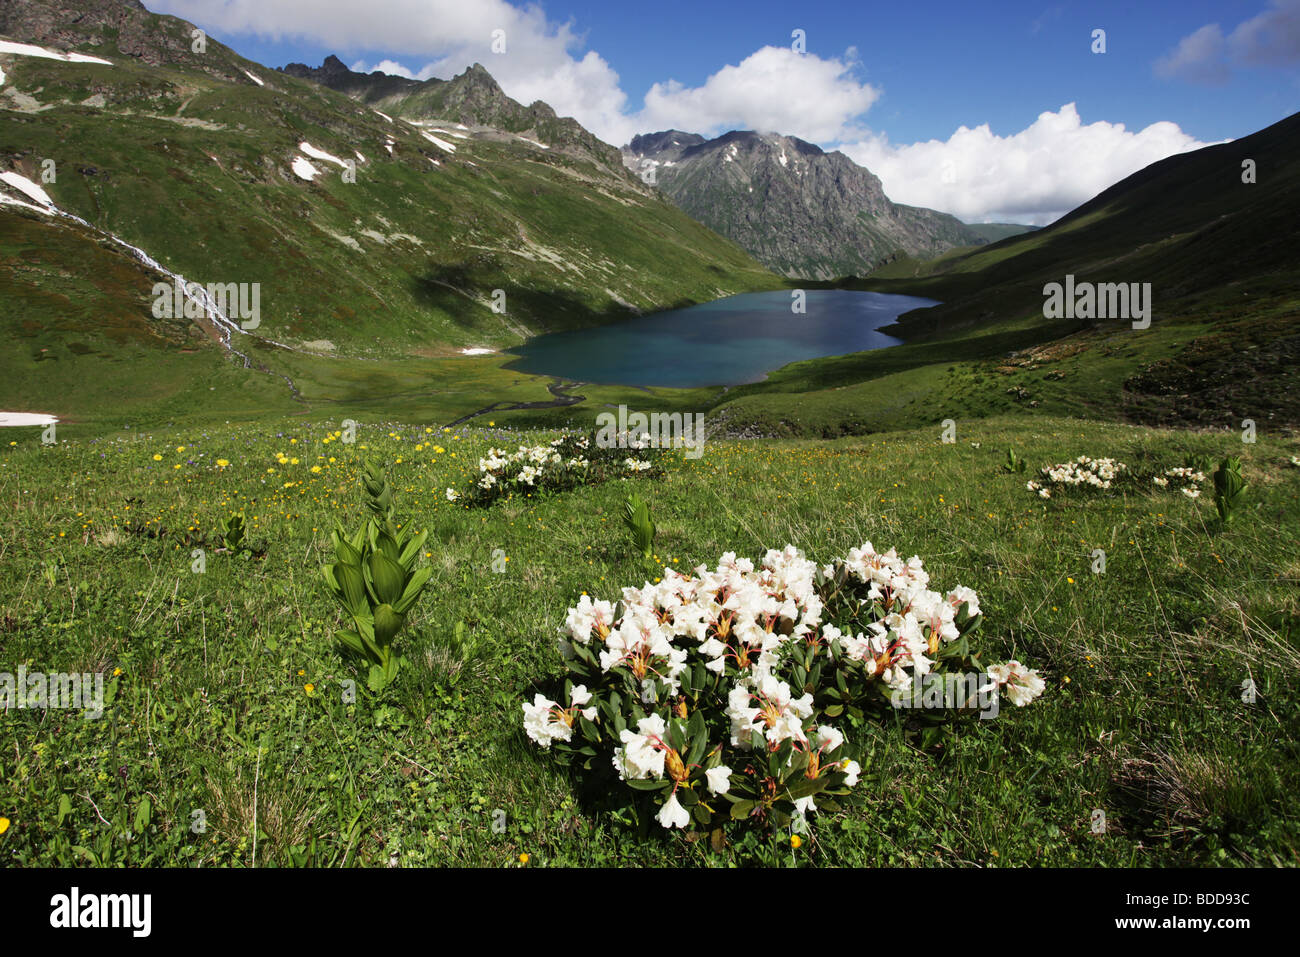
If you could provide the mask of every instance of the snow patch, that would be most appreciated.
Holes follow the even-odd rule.
[[[322,160],[331,162],[347,170],[348,162],[315,147],[307,141],[304,141],[299,144],[299,150],[314,159]]]
[[[35,201],[52,209],[56,205],[43,188],[17,172],[7,171],[0,174],[0,180]]]
[[[520,136],[519,139],[545,150],[549,150],[549,146],[529,138]]]
[[[242,72],[258,85],[261,86],[265,86],[265,82],[261,78],[250,72],[241,68]]]
[[[334,232],[325,228],[323,231],[340,242],[357,252],[364,252],[365,251],[358,241],[354,238],[348,235]]]
[[[446,152],[453,153],[456,151],[456,146],[429,133],[422,131],[421,135]]]
[[[51,415],[36,413],[10,412],[0,412],[0,427],[35,426],[53,424],[59,421],[57,417]]]
[[[463,348],[459,351],[464,355],[481,355],[492,354],[496,351],[488,348],[473,347],[475,348]]]
[[[320,173],[304,156],[296,156],[293,161],[292,166],[292,170],[299,178],[310,182]]]
[[[104,65],[113,65],[110,61],[77,53],[67,53],[49,50],[38,46],[5,40],[0,40],[0,53],[6,53],[58,60],[65,62],[84,63],[92,63]]]
[[[395,122],[388,115],[376,110],[374,110],[375,113],[390,123]]]

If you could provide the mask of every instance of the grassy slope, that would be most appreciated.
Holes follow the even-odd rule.
[[[420,357],[395,375],[407,379],[447,370],[427,391],[464,392],[460,366],[432,366],[422,357],[452,354],[456,347],[514,343],[527,333],[616,321],[637,309],[666,308],[781,283],[742,252],[636,183],[578,159],[513,141],[457,140],[458,152],[449,157],[405,123],[392,124],[340,94],[258,67],[214,43],[211,50],[266,77],[266,88],[193,70],[140,66],[122,58],[113,68],[7,56],[8,85],[50,108],[34,112],[0,109],[0,152],[7,166],[38,180],[41,160],[55,159],[58,177],[45,187],[59,205],[139,246],[191,280],[261,283],[262,324],[256,333],[293,345],[327,340],[343,355],[368,358]],[[153,278],[110,247],[89,252],[79,230],[41,228],[39,215],[0,208],[1,274],[8,322],[20,322],[31,347],[0,357],[0,408],[34,407],[84,419],[114,392],[154,421],[166,421],[180,406],[177,389],[199,376],[229,377],[211,357],[180,360],[178,348],[163,348],[148,312]],[[385,373],[358,390],[356,368],[294,359],[292,366],[325,386],[327,401],[382,398],[393,386]],[[288,165],[303,139],[338,156],[365,155],[352,185],[327,161],[314,161],[323,174],[310,185],[292,176]],[[74,308],[47,291],[71,284],[84,255],[92,255],[120,280],[114,285],[85,278]],[[256,386],[265,412],[297,408],[286,388]],[[100,327],[105,314],[140,332],[131,351]],[[496,384],[518,378],[502,371],[489,390],[448,410],[463,415],[497,398]],[[134,369],[131,381],[68,392],[69,375],[87,384],[114,377],[124,360]],[[174,328],[170,340],[203,351],[200,339]],[[489,308],[496,288],[506,291],[506,316]],[[262,353],[263,364],[280,372],[284,354]],[[546,397],[540,382],[528,390],[531,398]],[[389,135],[397,141],[391,159],[383,147]],[[90,352],[67,348],[95,341]]]
[[[35,429],[0,447],[0,555],[0,646],[6,666],[64,670],[123,669],[102,722],[59,713],[12,711],[0,724],[0,813],[13,821],[0,843],[3,863],[354,864],[508,864],[525,851],[535,864],[720,864],[729,861],[675,835],[638,839],[521,736],[519,702],[558,670],[554,631],[582,591],[604,597],[657,572],[631,555],[618,519],[623,482],[469,512],[441,499],[490,442],[515,441],[515,435],[426,433],[423,426],[365,426],[355,447],[319,443],[333,425],[297,420],[41,445]],[[964,731],[941,753],[915,753],[887,726],[865,737],[860,805],[822,824],[790,863],[1073,865],[1295,864],[1299,845],[1294,682],[1300,658],[1300,471],[1286,463],[1300,445],[1271,439],[1229,449],[1224,439],[1070,420],[997,417],[962,428],[957,445],[941,445],[932,429],[826,442],[712,444],[699,462],[677,461],[663,480],[635,485],[653,504],[659,561],[681,568],[792,542],[825,560],[866,539],[924,557],[936,584],[976,587],[985,609],[984,647],[1042,667],[1050,688],[1034,707]],[[339,681],[352,675],[330,646],[336,613],[318,581],[331,523],[361,517],[356,462],[364,455],[392,461],[400,514],[432,528],[440,541],[426,558],[436,570],[406,647],[414,662],[385,700],[342,705]],[[998,467],[1009,444],[1036,465],[1083,453],[1116,455],[1127,462],[1178,464],[1186,452],[1242,452],[1252,500],[1233,528],[1212,535],[1211,504],[1167,495],[1040,501]],[[239,509],[270,551],[258,562],[209,553],[206,575],[195,575],[182,534],[202,534]],[[446,687],[444,635],[461,619],[488,650],[455,688]],[[153,823],[128,840],[130,821],[147,795]],[[194,809],[205,811],[209,830],[200,838],[188,830]],[[1106,574],[1088,572],[1094,547],[1108,551]],[[497,547],[511,559],[503,576],[488,571]],[[1239,700],[1247,676],[1261,692],[1253,706]],[[1110,823],[1104,838],[1089,831],[1097,807]],[[504,835],[490,828],[495,808],[509,814]],[[59,824],[60,795],[68,795],[72,813]],[[279,467],[277,450],[302,461]],[[261,833],[252,856],[253,811]]]

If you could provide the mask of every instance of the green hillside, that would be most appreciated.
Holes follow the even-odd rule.
[[[230,379],[213,337],[151,316],[153,284],[162,279],[106,238],[114,234],[193,282],[259,284],[261,323],[231,345],[273,371],[295,355],[328,357],[328,368],[300,370],[310,378],[343,381],[324,398],[356,399],[355,376],[334,359],[428,361],[466,349],[510,345],[536,333],[612,322],[633,314],[781,284],[743,251],[692,220],[623,170],[501,130],[435,132],[379,113],[335,91],[258,66],[209,38],[203,55],[188,50],[189,24],[121,4],[99,4],[83,24],[85,53],[111,60],[111,66],[0,53],[6,80],[0,99],[0,167],[41,185],[60,209],[86,220],[95,230],[15,205],[0,205],[0,281],[6,304],[0,323],[24,345],[0,358],[0,406],[68,413],[101,406],[102,379],[118,379],[129,362],[132,403],[167,415],[175,392],[198,376]],[[288,386],[272,377],[232,405],[266,401],[268,409],[300,407]],[[455,389],[464,371],[458,364],[435,376],[428,390]],[[87,253],[102,262],[115,283],[84,275],[79,263]],[[392,394],[382,372],[363,394]],[[294,164],[310,163],[316,173],[307,181],[294,172]],[[455,408],[461,415],[483,405],[482,394]],[[305,154],[325,152],[356,169]],[[86,391],[66,389],[69,381],[91,384]],[[24,199],[20,191],[0,185],[10,199]],[[61,286],[76,287],[75,295],[53,295]],[[134,329],[125,339],[114,323]]]

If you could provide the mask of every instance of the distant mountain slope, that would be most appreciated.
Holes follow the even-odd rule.
[[[318,69],[291,63],[281,69],[285,74],[319,83],[396,117],[412,120],[444,120],[534,137],[551,149],[564,150],[593,161],[614,172],[623,170],[619,151],[591,134],[574,119],[558,117],[551,107],[540,100],[526,107],[506,96],[489,72],[478,62],[452,80],[430,79],[421,82],[376,71],[366,75],[349,70],[337,57],[330,55]]]
[[[547,128],[530,121],[531,136],[488,126],[416,124],[380,112],[330,89],[258,65],[208,37],[202,54],[192,50],[192,24],[152,14],[131,0],[0,0],[0,22],[10,40],[94,55],[110,65],[0,53],[0,168],[41,184],[56,206],[137,247],[191,281],[260,284],[262,323],[248,334],[297,348],[362,356],[443,355],[461,347],[514,343],[532,333],[609,322],[631,314],[780,284],[738,247],[700,225],[622,169],[560,142],[582,143],[584,131],[556,120],[557,144],[533,139]],[[6,301],[6,311],[55,356],[83,339],[47,301]],[[458,92],[468,120],[478,90],[506,122],[510,108],[473,69],[465,82],[441,86],[446,104]],[[21,289],[56,283],[63,266],[44,258],[39,247],[24,254]],[[60,231],[70,222],[30,208],[0,204],[0,233],[13,235],[19,220],[39,220]],[[148,288],[119,290],[132,309],[150,301]],[[0,194],[22,201],[22,192],[0,183]],[[55,177],[42,181],[49,160]],[[112,255],[127,255],[103,239]]]
[[[731,427],[760,433],[869,431],[1016,411],[1230,430],[1235,441],[1247,418],[1268,431],[1300,428],[1300,251],[1293,224],[1300,218],[1300,113],[1239,140],[1169,157],[1121,181],[1046,228],[971,251],[957,251],[933,261],[899,260],[843,287],[930,296],[942,304],[905,314],[887,331],[908,341],[901,347],[790,365],[758,383],[730,390],[718,408]],[[1150,283],[1150,327],[1134,330],[1131,318],[1045,318],[1043,286],[1063,282],[1068,274],[1078,283]],[[1253,164],[1256,182],[1243,182],[1243,162]]]
[[[1007,223],[975,223],[966,225],[969,229],[988,242],[997,242],[1001,240],[1036,230],[1040,227],[1030,225]]]
[[[1122,180],[1045,228],[931,263],[901,263],[885,267],[855,287],[903,288],[944,300],[944,305],[904,316],[894,331],[912,337],[996,323],[1042,323],[1043,286],[1072,274],[1079,281],[1152,283],[1154,323],[1205,297],[1221,298],[1249,282],[1252,296],[1272,295],[1300,289],[1300,254],[1294,240],[1296,218],[1300,213],[1300,112],[1248,137],[1163,159]],[[1243,161],[1254,162],[1257,183],[1243,183]]]
[[[624,163],[654,183],[687,213],[741,245],[767,266],[790,277],[820,279],[866,274],[878,265],[901,255],[928,257],[955,247],[981,244],[985,239],[949,214],[892,203],[885,195],[878,178],[839,152],[826,153],[816,146],[793,137],[736,130],[709,141],[697,135],[671,130],[637,136],[623,149]]]

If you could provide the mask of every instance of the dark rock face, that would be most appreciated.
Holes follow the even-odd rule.
[[[686,213],[742,246],[764,264],[790,277],[822,279],[863,274],[899,255],[932,256],[958,246],[977,245],[987,241],[952,216],[934,211],[892,203],[885,195],[878,178],[839,152],[828,153],[798,138],[748,131],[733,131],[708,141],[698,135],[673,130],[636,136],[623,151],[625,164],[654,183]]]
[[[76,51],[108,58],[127,57],[151,66],[170,65],[193,69],[234,82],[253,83],[240,71],[243,65],[254,66],[211,37],[205,37],[203,51],[194,50],[194,25],[175,17],[152,13],[136,0],[0,0],[0,33],[16,40],[62,51]]]

